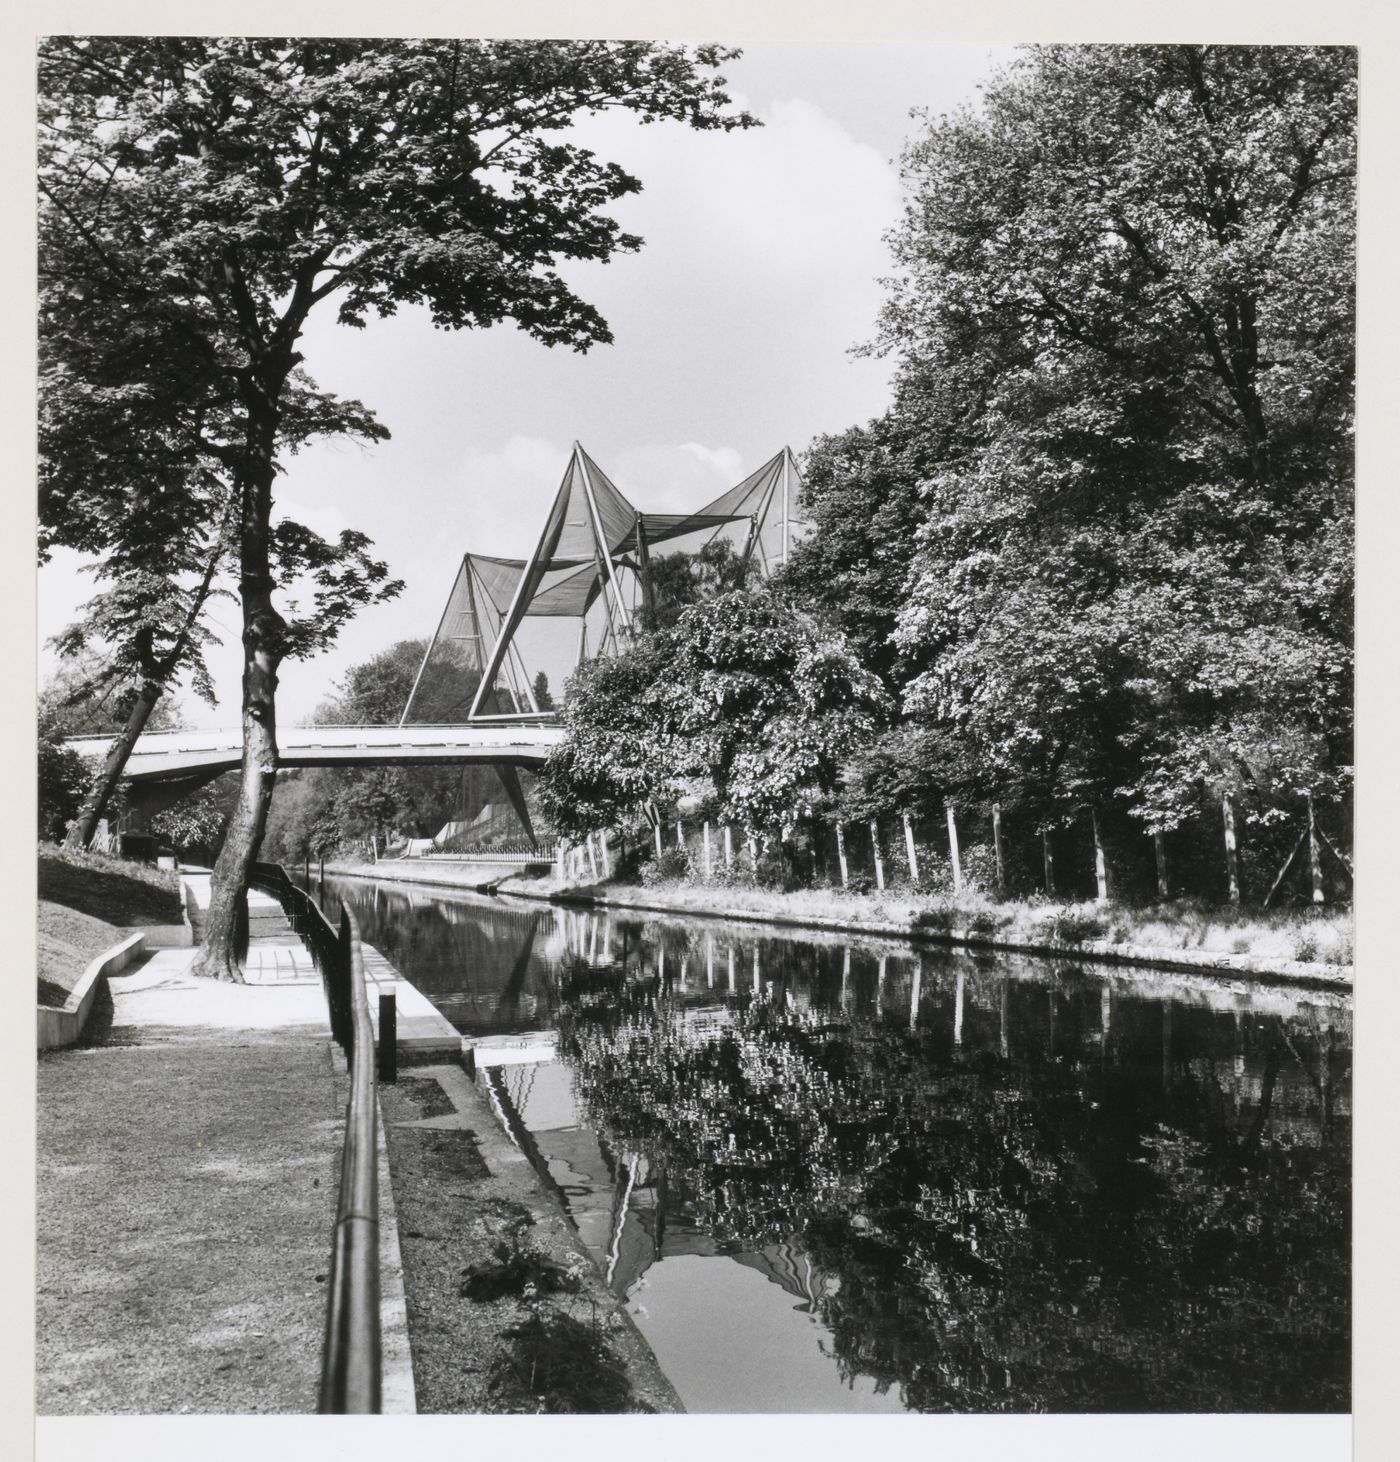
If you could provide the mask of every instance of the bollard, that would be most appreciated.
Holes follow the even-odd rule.
[[[386,992],[381,990],[379,997],[379,1077],[380,1083],[393,1084],[397,1079],[397,1050],[396,995],[392,989]]]

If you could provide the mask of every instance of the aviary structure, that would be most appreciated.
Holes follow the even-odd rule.
[[[653,600],[650,555],[661,544],[691,554],[722,535],[730,538],[740,559],[756,565],[764,577],[785,562],[794,534],[801,529],[802,481],[788,447],[713,501],[691,513],[644,513],[634,506],[576,442],[564,478],[549,510],[535,552],[526,560],[467,552],[463,556],[444,609],[405,706],[400,725],[408,725],[436,655],[444,671],[475,679],[465,722],[546,716],[517,637],[527,620],[575,621],[575,666],[591,652],[606,654],[629,641],[639,606]]]
[[[566,658],[574,667],[592,654],[610,654],[631,640],[639,608],[656,604],[650,558],[657,547],[694,554],[717,538],[728,538],[739,561],[752,565],[764,577],[785,563],[795,534],[802,529],[802,482],[790,449],[785,447],[743,480],[707,504],[689,513],[649,513],[638,510],[576,441],[533,554],[527,560],[464,552],[436,631],[430,640],[399,725],[441,718],[443,705],[466,705],[466,724],[549,720],[550,708],[540,705],[521,635],[527,621],[549,621],[552,659],[560,660],[560,631],[573,641]],[[498,774],[510,805],[527,830],[530,826],[517,768],[503,766]],[[479,780],[483,768],[464,772],[460,811],[473,815],[488,797]],[[458,694],[447,682],[461,681]]]

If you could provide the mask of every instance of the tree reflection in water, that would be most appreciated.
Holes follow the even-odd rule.
[[[1110,980],[1032,960],[936,956],[893,943],[849,946],[811,934],[780,938],[685,920],[645,921],[455,895],[405,895],[345,885],[369,938],[471,1034],[556,1028],[614,1188],[601,1252],[622,1288],[658,1256],[726,1252],[780,1284],[818,1315],[842,1379],[866,1377],[913,1409],[933,1411],[1340,1411],[1349,1401],[1350,1002],[1253,986],[1243,991],[1144,972]],[[565,1167],[584,1149],[554,1135]]]
[[[740,986],[719,1011],[690,1010],[672,982],[627,964],[565,960],[557,1030],[587,1118],[614,1150],[643,1154],[675,1198],[723,1246],[801,1250],[823,1277],[809,1289],[844,1380],[865,1375],[918,1411],[1337,1411],[1349,1408],[1349,1055],[1322,1012],[1300,1002],[1291,1017],[1216,1010],[1118,994],[1075,971],[1041,984],[958,960],[952,1039],[917,1027],[918,987],[908,1022],[890,1011],[881,958],[872,1008],[846,1013],[825,969],[813,969],[811,1006],[795,1003],[787,984]],[[948,979],[924,990],[941,1001]]]

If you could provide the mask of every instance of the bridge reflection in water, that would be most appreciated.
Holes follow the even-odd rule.
[[[1146,972],[1109,976],[1047,961],[920,952],[903,943],[608,913],[345,884],[367,934],[466,1033],[484,1039],[557,1032],[558,1059],[482,1065],[480,1074],[513,1134],[558,1188],[580,1233],[692,1410],[1338,1411],[1348,1406],[1350,998]]]

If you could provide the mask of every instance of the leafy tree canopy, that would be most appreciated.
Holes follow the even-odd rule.
[[[817,443],[807,462],[817,535],[794,556],[792,580],[849,631],[919,724],[930,755],[957,791],[1002,797],[1055,820],[1089,801],[1118,800],[1150,827],[1174,827],[1208,793],[1232,792],[1258,817],[1280,816],[1305,791],[1345,795],[1351,767],[1352,444],[1355,53],[1335,47],[1034,47],[984,89],[981,107],[929,123],[904,154],[910,204],[893,241],[897,265],[878,345],[898,358],[896,406],[877,424]]]
[[[242,607],[244,751],[242,794],[218,862],[202,970],[238,979],[233,943],[235,899],[261,840],[276,766],[275,692],[280,661],[324,645],[358,607],[397,590],[356,531],[333,544],[273,511],[273,487],[283,456],[321,435],[384,436],[384,429],[363,406],[319,389],[304,371],[297,343],[311,310],[334,295],[339,321],[350,326],[418,304],[444,329],[514,321],[541,342],[583,349],[610,338],[605,321],[557,272],[561,260],[605,260],[641,244],[602,210],[641,187],[636,177],[566,137],[577,116],[609,109],[721,131],[753,122],[732,110],[715,71],[732,51],[620,42],[121,37],[46,39],[39,57],[46,366],[63,407],[56,457],[89,400],[111,409],[103,443],[120,442],[127,421],[141,425],[145,460],[170,466],[179,530],[189,533],[217,518],[218,481],[228,485]],[[114,470],[92,483],[67,467],[48,485],[45,513],[56,543],[108,553],[137,480]],[[306,579],[312,602],[288,620],[272,601],[275,586]],[[170,401],[152,427],[150,403]]]
[[[543,800],[553,821],[564,830],[584,830],[617,821],[653,805],[669,805],[686,789],[700,788],[712,799],[717,817],[755,831],[783,828],[833,787],[844,759],[870,735],[885,702],[878,683],[858,662],[843,640],[767,589],[731,592],[689,607],[674,624],[617,658],[592,662],[572,678],[562,714],[568,738],[542,774]]]

